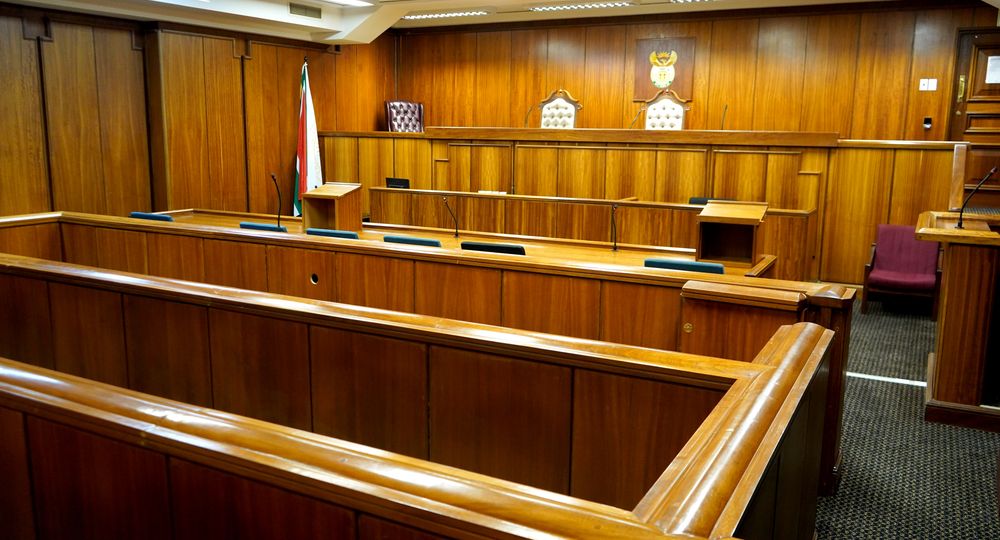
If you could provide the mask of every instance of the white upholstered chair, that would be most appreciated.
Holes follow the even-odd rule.
[[[571,129],[575,127],[576,111],[582,108],[582,105],[570,95],[568,91],[560,89],[555,91],[547,98],[541,102],[540,110],[541,112],[541,128],[560,129]]]
[[[646,102],[645,113],[645,130],[683,130],[686,109],[685,105],[686,101],[680,98],[671,90],[661,90],[650,100]]]

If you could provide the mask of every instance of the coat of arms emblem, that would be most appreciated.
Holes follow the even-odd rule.
[[[650,74],[650,79],[652,83],[656,88],[665,89],[671,85],[675,77],[675,70],[674,66],[678,57],[677,52],[672,50],[669,52],[660,52],[654,51],[649,54],[649,61],[651,65]]]

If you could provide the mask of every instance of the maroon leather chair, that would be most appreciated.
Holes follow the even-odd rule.
[[[938,267],[938,243],[916,240],[913,226],[882,224],[878,226],[876,243],[872,245],[871,258],[865,269],[865,276],[861,299],[861,312],[866,314],[868,298],[872,293],[879,294],[925,296],[931,298],[933,303],[932,315],[936,320],[938,292],[940,284],[940,271]]]
[[[422,132],[424,129],[423,108],[423,104],[407,101],[385,101],[387,127],[389,132]]]

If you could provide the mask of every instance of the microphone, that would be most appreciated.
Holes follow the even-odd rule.
[[[725,128],[725,119],[728,108],[728,104],[724,104],[724,108],[723,108],[721,121],[720,130],[724,130]]]
[[[644,105],[645,106],[641,106],[629,125],[628,129],[631,129],[634,125],[643,111],[645,111],[647,107]]]
[[[277,218],[277,227],[280,228],[281,226],[280,220],[281,216],[281,193],[278,182],[274,173],[270,173],[270,176],[274,185],[277,194],[278,202],[278,209],[276,214]]]
[[[459,237],[458,228],[458,219],[456,215],[449,205],[447,196],[443,196],[442,198],[445,206],[451,216],[453,220],[455,229],[454,235],[455,239]]]
[[[611,233],[612,251],[617,251],[617,231],[616,214],[618,206],[617,204],[611,204],[611,222],[610,227]]]
[[[528,127],[528,123],[531,113],[536,107],[538,105],[532,105],[527,111],[527,112],[524,118],[523,127],[527,128]]]
[[[973,195],[980,189],[982,185],[996,173],[998,167],[995,165],[979,182],[964,200],[960,210],[958,222],[956,226],[957,229],[964,229],[963,224],[963,217],[964,211]]]

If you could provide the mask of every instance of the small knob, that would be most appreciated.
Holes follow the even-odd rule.
[[[693,332],[694,327],[692,323],[684,323],[683,327],[682,328],[684,332],[689,334]]]

